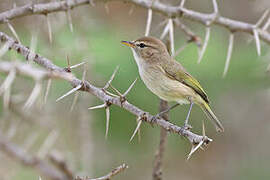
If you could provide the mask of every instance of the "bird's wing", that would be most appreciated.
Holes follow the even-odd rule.
[[[182,83],[191,88],[202,97],[205,101],[205,102],[209,103],[208,97],[198,81],[189,74],[184,68],[181,64],[176,61],[172,59],[168,62],[161,65],[167,77],[178,81]]]

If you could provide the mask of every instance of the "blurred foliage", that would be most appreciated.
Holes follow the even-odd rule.
[[[269,105],[269,98],[259,99],[269,87],[269,76],[266,72],[268,47],[262,42],[262,56],[258,58],[254,41],[249,44],[245,41],[248,37],[237,38],[234,47],[228,74],[223,80],[222,75],[226,57],[228,39],[228,35],[223,29],[215,28],[211,34],[211,38],[201,63],[197,64],[198,53],[196,45],[190,43],[176,59],[194,76],[199,80],[209,95],[213,108],[220,119],[225,125],[225,135],[217,135],[211,123],[207,122],[207,133],[215,142],[204,152],[200,151],[195,154],[190,163],[186,163],[185,159],[190,147],[187,141],[176,135],[169,135],[165,160],[164,175],[170,179],[178,179],[182,172],[187,172],[183,175],[183,179],[216,179],[217,175],[220,179],[269,179],[270,175],[267,170],[269,155],[264,158],[257,158],[256,154],[252,154],[253,159],[248,159],[249,155],[244,148],[238,151],[236,148],[250,141],[244,139],[247,132],[241,128],[251,129],[255,131],[261,131],[247,126],[258,119],[249,118],[249,114],[258,112],[264,104]],[[118,27],[105,21],[85,23],[85,19],[79,22],[76,17],[73,35],[65,25],[53,32],[53,43],[49,44],[46,31],[41,30],[37,34],[38,39],[37,52],[50,59],[56,64],[62,67],[67,67],[66,56],[68,55],[73,65],[84,61],[88,63],[87,80],[98,87],[102,87],[110,77],[116,66],[120,64],[120,68],[112,84],[123,93],[138,75],[137,67],[130,50],[121,44],[120,40],[132,40],[135,34],[144,34],[140,30],[127,27]],[[136,176],[150,179],[153,156],[159,140],[159,128],[153,128],[148,124],[142,124],[142,142],[138,143],[136,137],[133,142],[129,143],[129,139],[136,126],[135,117],[126,111],[116,106],[111,106],[110,110],[111,114],[109,137],[107,141],[104,140],[105,128],[105,109],[100,110],[88,111],[87,115],[92,116],[90,126],[95,152],[101,158],[93,157],[92,175],[102,175],[110,170],[110,168],[123,162],[127,163],[131,168],[115,179],[141,179]],[[60,113],[53,118],[59,126],[61,136],[63,136],[62,149],[68,152],[68,161],[75,162],[72,158],[80,157],[80,153],[76,155],[78,134],[74,131],[77,127],[76,118],[80,116],[81,108],[87,109],[103,102],[86,93],[80,93],[78,104],[75,109],[74,113],[68,114],[72,101],[73,95],[56,104],[55,99],[72,88],[67,82],[57,80],[53,82],[49,97],[49,102],[44,111],[52,108]],[[159,99],[146,88],[142,81],[138,80],[128,96],[129,102],[153,114],[158,112]],[[170,120],[175,124],[182,125],[189,106],[182,106],[171,111]],[[195,132],[201,132],[201,120],[206,118],[200,108],[196,107],[192,110],[191,121]],[[37,179],[35,172],[27,168],[19,168],[11,179],[16,180]],[[26,81],[29,86],[16,87],[11,92],[20,93],[29,94],[33,85],[30,79],[20,79],[21,85]],[[28,28],[16,28],[23,44],[29,45],[31,38]],[[25,61],[21,56],[11,51],[6,55],[6,59],[18,59]],[[176,47],[180,47],[185,41],[184,36],[176,36]],[[82,68],[73,71],[77,77],[82,77]],[[75,169],[80,170],[85,169],[80,162],[76,162]],[[267,118],[265,114],[259,114],[257,118],[263,120]],[[245,108],[247,103],[257,103],[252,107]],[[243,142],[237,138],[243,132]],[[264,166],[256,166],[262,159]],[[236,139],[230,140],[232,135],[236,135]],[[243,120],[236,119],[240,114]],[[203,32],[198,32],[203,38]],[[238,163],[231,167],[231,163]],[[3,113],[1,104],[1,117]],[[265,122],[268,127],[270,122]],[[245,110],[242,115],[241,109]],[[266,115],[268,110],[263,111]],[[66,147],[72,148],[67,151]],[[240,124],[246,120],[244,125]],[[3,117],[2,121],[7,120]],[[240,100],[244,101],[238,104]],[[64,121],[68,119],[73,121]],[[237,124],[238,120],[242,122]],[[192,175],[187,177],[188,173]]]

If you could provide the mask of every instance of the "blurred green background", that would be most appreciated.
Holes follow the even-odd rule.
[[[211,123],[206,122],[206,134],[214,140],[206,150],[196,152],[187,163],[186,158],[190,150],[190,145],[188,141],[174,134],[168,136],[163,168],[164,179],[176,180],[181,179],[270,179],[269,164],[270,158],[268,138],[270,134],[270,99],[269,74],[267,70],[270,55],[269,44],[262,42],[262,55],[258,58],[254,40],[249,41],[252,36],[241,33],[236,33],[234,46],[229,70],[226,77],[222,79],[228,45],[229,32],[225,29],[213,25],[209,43],[201,63],[197,64],[198,54],[196,44],[189,44],[176,58],[191,74],[199,80],[209,96],[213,109],[225,127],[225,133],[221,134],[216,133]],[[105,140],[105,109],[91,111],[86,108],[103,103],[95,97],[89,94],[81,92],[74,110],[69,112],[74,95],[69,96],[56,104],[56,99],[71,89],[69,83],[59,80],[53,80],[47,104],[42,106],[46,85],[45,81],[43,85],[43,92],[38,101],[30,112],[17,113],[12,109],[21,109],[35,84],[30,78],[18,77],[12,87],[12,98],[21,97],[21,102],[12,104],[11,110],[3,110],[2,103],[0,108],[1,112],[0,123],[1,130],[5,135],[10,136],[10,140],[22,147],[26,147],[30,138],[36,136],[36,140],[26,151],[32,154],[38,154],[46,137],[53,131],[57,134],[56,142],[49,148],[49,152],[56,150],[60,152],[77,175],[87,175],[94,178],[105,174],[123,162],[129,164],[129,169],[118,175],[115,179],[151,179],[153,159],[159,142],[159,127],[143,124],[141,130],[142,138],[140,144],[136,137],[131,143],[129,140],[136,126],[136,117],[121,108],[114,106],[110,107],[111,117],[108,140]],[[67,67],[66,58],[67,54],[72,64],[87,62],[87,80],[95,86],[103,87],[118,64],[120,68],[112,84],[123,93],[139,74],[130,50],[121,44],[120,40],[134,40],[144,34],[147,12],[144,8],[135,7],[132,14],[128,15],[131,5],[120,2],[111,2],[106,4],[109,10],[107,14],[103,3],[96,3],[95,7],[84,6],[76,8],[71,11],[74,29],[72,34],[69,29],[64,12],[49,14],[53,35],[53,43],[49,43],[46,21],[45,16],[30,16],[16,19],[11,22],[24,45],[30,46],[32,35],[37,38],[37,52],[50,59],[56,64],[62,67]],[[261,0],[255,2],[246,0],[236,1],[231,0],[224,2],[220,2],[220,9],[224,16],[249,22],[256,22],[269,2]],[[159,99],[148,90],[139,78],[127,98],[131,103],[152,114],[158,113]],[[4,179],[24,180],[29,179],[37,179],[39,175],[36,171],[21,165],[4,154],[0,154],[0,172]],[[181,126],[188,111],[188,106],[180,106],[170,112],[170,121]],[[191,121],[194,132],[201,133],[201,120],[206,118],[200,108],[196,107],[192,110]],[[211,1],[198,2],[187,2],[187,7],[203,12],[211,12]],[[157,26],[164,18],[155,12],[150,35],[159,37],[162,29]],[[182,21],[204,40],[204,26],[186,20]],[[180,29],[175,26],[175,47],[178,48],[185,44],[186,38]],[[6,60],[17,60],[25,62],[24,58],[11,51],[1,59]],[[1,12],[12,7],[12,3],[8,1],[0,2]],[[78,77],[82,77],[83,67],[72,71]],[[0,25],[1,31],[12,35],[5,24]],[[17,1],[18,6],[28,2]],[[1,74],[1,83],[6,76]],[[239,8],[246,9],[239,12]],[[173,1],[168,3],[177,4]]]

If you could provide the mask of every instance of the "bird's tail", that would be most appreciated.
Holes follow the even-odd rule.
[[[217,131],[220,132],[224,132],[224,129],[222,125],[211,109],[208,103],[204,102],[205,103],[200,104],[200,106],[209,119],[210,119],[215,126]]]

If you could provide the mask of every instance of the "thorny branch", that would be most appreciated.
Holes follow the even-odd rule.
[[[269,44],[270,44],[270,34],[267,30],[268,25],[266,25],[262,28],[257,27],[256,24],[252,24],[243,22],[220,16],[216,11],[218,10],[216,3],[214,3],[215,11],[212,13],[203,13],[191,10],[186,8],[182,6],[174,6],[168,5],[159,1],[154,1],[154,3],[149,0],[117,0],[120,1],[126,1],[144,8],[151,9],[156,12],[160,13],[170,18],[182,17],[201,23],[205,25],[214,24],[224,27],[231,31],[239,31],[251,34],[253,36],[255,28],[260,38]],[[78,6],[90,4],[94,0],[69,0],[68,2],[64,0],[62,1],[45,3],[41,4],[28,4],[21,7],[17,7],[7,11],[0,13],[0,23],[5,23],[9,20],[19,17],[31,15],[36,14],[42,14],[47,15],[47,14],[59,11],[68,11],[68,10]],[[95,0],[95,2],[103,2],[114,1],[116,0]],[[269,25],[269,19],[267,23]]]
[[[180,127],[164,120],[163,118],[155,118],[150,114],[135,106],[129,103],[127,100],[123,101],[118,97],[114,97],[109,95],[101,88],[96,87],[87,81],[82,81],[78,79],[72,74],[65,71],[65,69],[59,67],[54,64],[48,59],[38,54],[35,54],[33,61],[42,66],[48,70],[53,74],[57,74],[59,78],[69,81],[73,87],[78,87],[79,85],[83,85],[79,90],[88,92],[94,95],[103,101],[112,104],[116,105],[125,109],[136,116],[141,118],[142,121],[149,123],[155,124],[163,128],[167,131],[175,133],[185,137],[193,144],[198,144],[203,140],[204,144],[207,144],[212,141],[210,138],[201,136],[193,133],[183,127]],[[0,41],[4,43],[10,42],[11,46],[9,47],[25,57],[27,61],[30,52],[31,53],[29,49],[2,32],[0,32]]]

